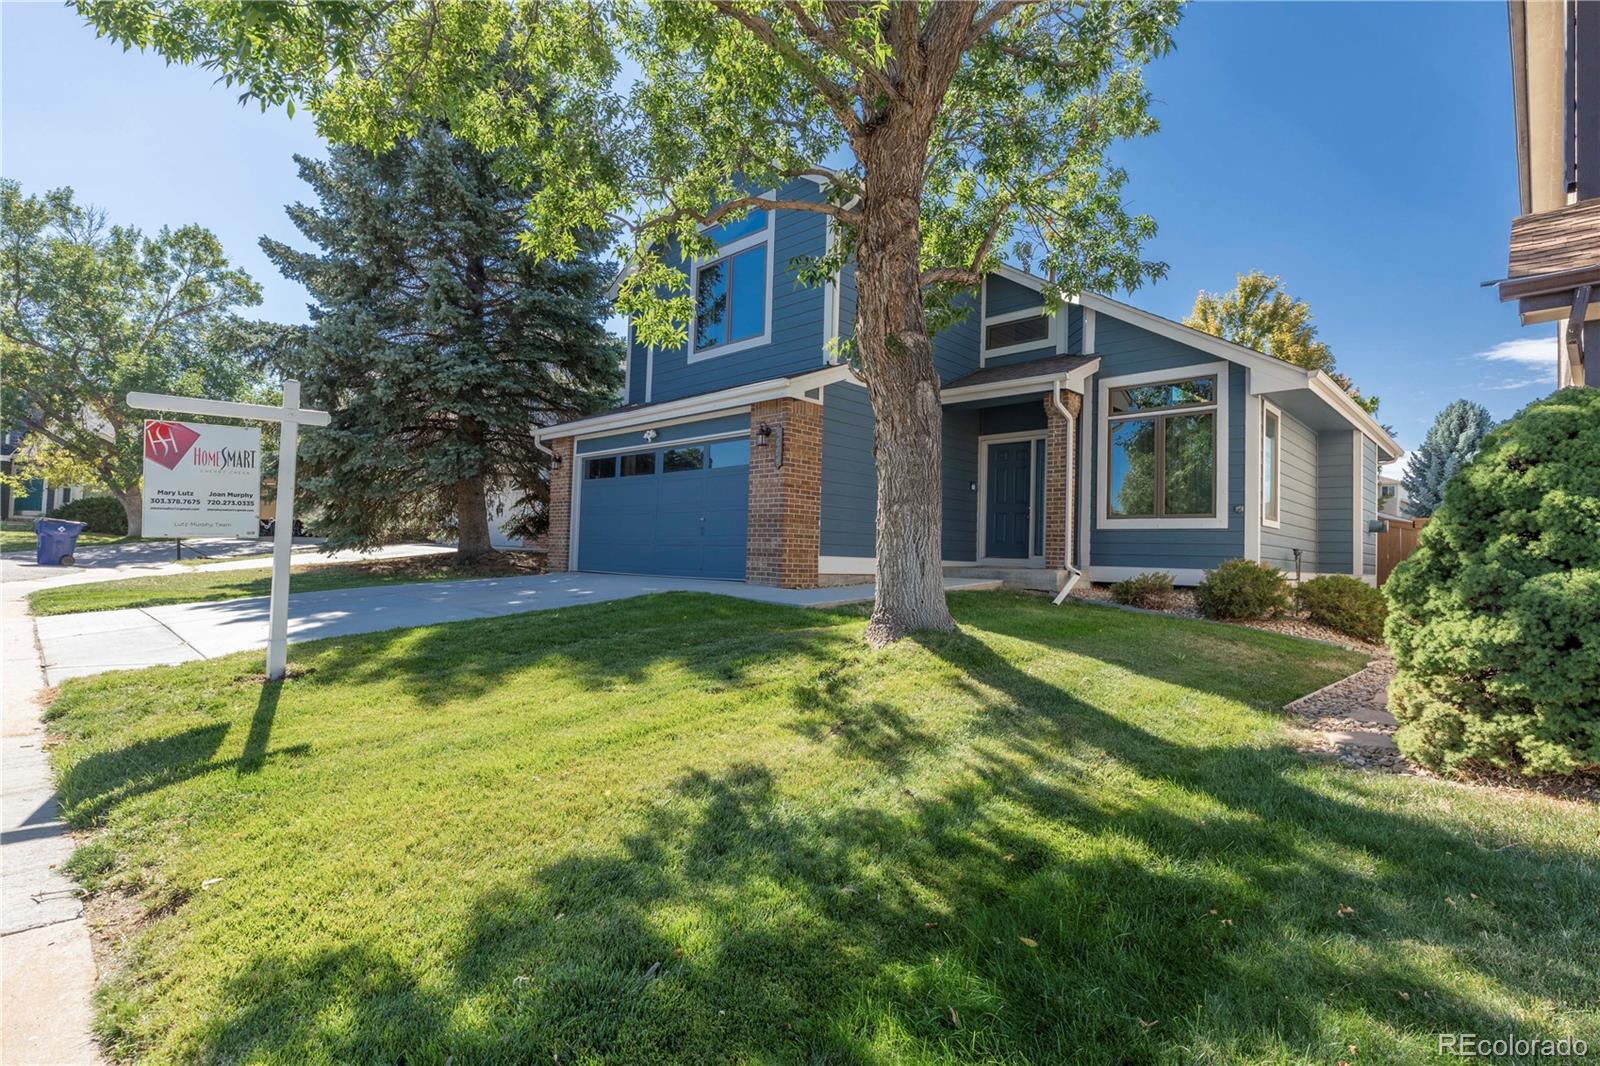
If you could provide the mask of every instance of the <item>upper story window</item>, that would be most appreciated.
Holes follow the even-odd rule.
[[[711,357],[769,342],[770,336],[774,219],[772,211],[753,210],[743,217],[708,228],[704,233],[719,245],[718,252],[697,262],[693,268],[692,289],[696,303],[689,360]]]
[[[1217,378],[1210,376],[1112,388],[1108,398],[1109,467],[1106,490],[1108,518],[1195,518],[1216,516],[1216,487],[1218,483]]]

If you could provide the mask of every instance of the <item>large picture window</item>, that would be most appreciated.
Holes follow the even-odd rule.
[[[1106,515],[1111,518],[1190,518],[1215,516],[1217,477],[1217,377],[1199,377],[1110,389],[1108,400],[1109,448]]]
[[[768,337],[771,269],[772,219],[769,211],[752,210],[742,219],[727,222],[706,231],[706,235],[719,244],[719,252],[695,265],[693,288],[695,311],[691,358],[703,358],[764,342]]]

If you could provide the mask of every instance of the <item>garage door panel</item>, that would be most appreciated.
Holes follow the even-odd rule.
[[[608,571],[743,579],[748,527],[748,470],[746,441],[716,442],[713,446],[677,445],[654,450],[654,462],[598,466],[599,471],[613,471],[615,476],[584,477],[580,490],[577,556],[579,568]],[[641,465],[654,469],[651,474],[620,475]]]

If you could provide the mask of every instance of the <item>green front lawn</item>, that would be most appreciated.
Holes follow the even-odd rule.
[[[266,596],[270,593],[271,565],[259,568],[212,570],[200,565],[192,572],[48,588],[29,594],[29,608],[37,616]],[[386,584],[526,575],[540,572],[537,559],[533,555],[505,553],[494,560],[471,566],[457,566],[452,553],[355,563],[296,566],[292,568],[291,592],[297,593]]]
[[[63,805],[74,826],[95,831],[71,862],[77,877],[108,896],[131,891],[148,918],[99,996],[99,1027],[116,1057],[171,1061],[486,1063],[515,1062],[1417,1062],[1433,1058],[1438,1031],[1590,1036],[1600,1030],[1600,813],[1573,803],[1410,778],[1371,776],[1309,761],[1288,746],[1280,705],[1359,666],[1350,652],[1276,635],[995,592],[951,597],[964,632],[866,650],[863,611],[812,612],[681,594],[295,646],[288,684],[261,686],[259,654],[66,683],[52,710]]]

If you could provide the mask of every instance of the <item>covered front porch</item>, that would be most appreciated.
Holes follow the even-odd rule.
[[[1091,357],[1065,356],[1026,363],[987,367],[954,381],[943,390],[943,555],[948,573],[998,578],[1016,586],[1056,591],[1077,571],[1073,531],[1076,527],[1077,449],[1074,445],[1085,380],[1095,371],[1099,361]]]

